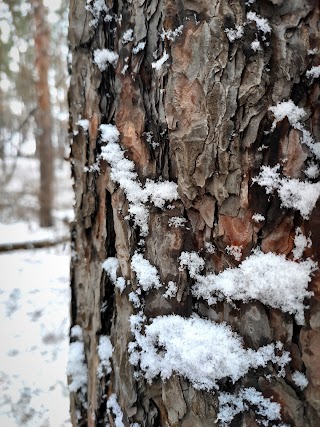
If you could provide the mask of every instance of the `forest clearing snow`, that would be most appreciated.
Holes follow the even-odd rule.
[[[0,380],[2,391],[0,398],[0,425],[5,427],[28,426],[39,426],[66,427],[71,425],[69,419],[69,395],[66,374],[69,340],[69,304],[70,300],[69,283],[69,267],[70,255],[67,247],[61,246],[49,249],[18,251],[0,255],[0,268],[2,272],[0,291],[1,346],[0,353]]]

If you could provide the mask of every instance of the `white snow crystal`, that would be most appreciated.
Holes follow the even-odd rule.
[[[292,252],[293,252],[294,258],[296,260],[301,258],[305,249],[308,247],[311,247],[312,242],[311,239],[304,236],[300,227],[297,227],[294,240],[295,247]]]
[[[163,29],[161,36],[162,40],[165,40],[166,38],[169,40],[174,41],[176,37],[182,34],[183,28],[185,26],[181,25],[180,26],[173,30],[170,29],[166,31]]]
[[[254,12],[251,11],[247,13],[247,20],[250,22],[255,22],[258,30],[264,33],[264,34],[271,33],[271,28],[267,19],[261,17]]]
[[[81,341],[83,338],[83,333],[82,328],[78,325],[76,325],[72,327],[70,331],[70,337],[75,338],[76,338]]]
[[[99,361],[100,359],[99,365],[97,369],[97,374],[99,379],[103,378],[104,373],[108,374],[112,371],[111,366],[110,360],[112,356],[113,351],[113,347],[111,343],[110,338],[107,336],[100,336],[99,340],[98,351]]]
[[[240,261],[242,256],[242,246],[240,246],[230,245],[225,248],[227,253],[228,253],[233,256],[235,260]]]
[[[133,29],[127,29],[129,30],[125,31],[122,37],[122,40],[123,44],[129,43],[129,42],[133,41]]]
[[[165,202],[168,200],[174,200],[178,198],[177,186],[174,182],[166,181],[160,181],[156,182],[152,180],[147,180],[145,186],[144,191],[146,195],[155,206],[159,208],[164,208]]]
[[[169,58],[169,56],[165,49],[163,55],[158,61],[152,63],[152,68],[153,68],[158,71],[160,70],[162,66]]]
[[[116,394],[113,394],[108,398],[107,403],[107,412],[110,413],[111,411],[115,418],[114,419],[114,423],[115,427],[125,427],[123,421],[123,413],[119,404],[117,400]]]
[[[108,125],[100,125],[101,139],[105,142],[109,142],[114,143],[118,141],[120,136],[120,133],[116,127],[110,124],[106,124]]]
[[[317,178],[319,176],[320,170],[317,164],[311,162],[308,166],[304,171],[305,174],[308,178],[313,179]]]
[[[116,66],[119,56],[117,53],[108,49],[96,49],[94,52],[94,61],[97,65],[99,67],[100,71],[105,71],[109,63],[110,65]]]
[[[266,188],[266,193],[269,194],[276,190],[280,198],[282,206],[286,208],[292,208],[296,210],[299,210],[304,219],[308,219],[320,195],[320,183],[311,183],[294,179],[290,179],[286,177],[281,178],[279,172],[279,164],[272,168],[268,166],[262,166],[259,175],[251,180]]]
[[[306,72],[306,76],[309,78],[313,79],[318,78],[320,77],[320,65],[316,66],[314,66],[309,70]]]
[[[172,281],[170,281],[169,280],[167,289],[164,295],[162,296],[165,298],[172,298],[176,296],[178,289],[176,283]]]
[[[204,246],[207,252],[211,254],[215,253],[216,249],[214,245],[210,242],[205,242]]]
[[[244,32],[244,27],[240,25],[238,26],[236,26],[235,29],[226,28],[225,30],[224,30],[230,42],[232,43],[236,40],[241,38],[243,36]]]
[[[218,397],[219,405],[219,411],[216,419],[221,422],[221,426],[229,426],[236,415],[250,409],[254,411],[257,417],[256,421],[266,426],[269,426],[269,421],[281,421],[281,405],[278,403],[264,397],[261,392],[252,387],[247,388],[243,388],[236,394],[221,392]]]
[[[132,302],[134,308],[140,308],[141,306],[140,296],[137,294],[138,293],[133,291],[129,293],[128,297],[130,302]]]
[[[78,341],[70,343],[67,367],[67,374],[70,378],[70,382],[69,387],[70,392],[77,392],[79,389],[83,395],[85,395],[87,390],[87,367],[85,361],[84,346],[83,342]]]
[[[184,227],[186,222],[187,222],[186,218],[182,217],[178,217],[174,216],[176,217],[171,217],[168,221],[169,228],[170,227],[176,227],[174,228]]]
[[[186,267],[188,268],[189,274],[191,278],[195,278],[203,269],[205,264],[205,261],[195,252],[182,252],[179,258],[180,264],[180,268],[182,269]]]
[[[251,47],[253,51],[257,51],[261,50],[261,48],[259,40],[255,40],[251,43]]]
[[[302,372],[296,371],[292,374],[292,378],[295,384],[302,390],[306,388],[309,383],[308,379],[306,377]]]
[[[93,163],[92,165],[88,166],[84,166],[83,171],[86,173],[92,173],[96,172],[100,173],[100,166],[98,162]]]
[[[113,283],[115,283],[117,279],[117,270],[119,266],[119,262],[117,258],[115,257],[109,257],[103,262],[102,266],[104,270],[105,270],[112,282]]]
[[[115,286],[115,287],[119,289],[119,290],[121,294],[124,290],[127,284],[126,283],[126,279],[125,281],[124,277],[119,277],[116,279]]]
[[[139,52],[144,50],[145,46],[146,43],[144,42],[139,42],[137,46],[135,46],[132,50],[133,54],[137,54]]]
[[[275,117],[275,121],[272,126],[272,131],[275,127],[277,122],[282,121],[286,116],[290,124],[294,127],[307,115],[303,108],[301,108],[295,105],[292,100],[284,101],[279,103],[275,106],[268,107]]]
[[[86,9],[92,13],[93,17],[89,24],[91,26],[97,27],[100,17],[101,13],[104,12],[108,13],[108,8],[105,3],[105,0],[94,0],[92,4],[91,0],[87,0]],[[108,20],[107,15],[105,19],[106,20]]]
[[[158,272],[155,266],[151,265],[151,263],[140,254],[136,252],[132,257],[131,263],[131,267],[137,276],[138,284],[144,291],[148,291],[153,287],[157,289],[161,287],[160,276],[159,278]]]
[[[129,347],[130,355],[130,362],[136,365],[139,364],[146,379],[151,382],[159,374],[163,381],[176,374],[187,378],[195,388],[209,390],[217,388],[217,383],[220,379],[228,377],[234,382],[245,375],[252,368],[265,367],[269,361],[278,363],[282,366],[290,360],[288,353],[280,357],[276,355],[276,345],[272,344],[260,348],[256,351],[244,348],[241,337],[232,331],[228,325],[215,323],[208,320],[197,318],[185,318],[175,315],[163,316],[152,319],[152,323],[144,327],[145,334],[141,334],[141,325],[135,327],[137,319],[132,319],[131,329],[137,341]]]
[[[252,219],[256,222],[260,222],[265,221],[265,217],[262,215],[258,213],[256,213],[252,215]]]
[[[256,252],[242,262],[237,268],[231,269],[227,269],[217,275],[213,274],[209,274],[205,276],[195,275],[196,281],[192,289],[192,294],[198,298],[203,298],[210,302],[211,297],[216,296],[221,300],[226,299],[230,301],[240,300],[246,302],[253,300],[257,300],[274,308],[278,308],[285,312],[295,315],[298,324],[304,324],[304,299],[310,297],[313,293],[307,290],[311,277],[312,272],[316,270],[316,264],[309,259],[298,263],[286,259],[284,255],[277,255],[273,253],[268,253]]]
[[[89,127],[89,120],[85,119],[82,119],[78,120],[77,124],[83,128],[85,130],[83,131],[88,131]]]

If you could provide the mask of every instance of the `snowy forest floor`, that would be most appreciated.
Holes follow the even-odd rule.
[[[0,425],[4,427],[24,426],[29,427],[69,427],[69,400],[66,373],[68,349],[70,291],[69,290],[69,268],[70,250],[69,243],[48,248],[15,251],[0,254],[0,320],[1,324],[0,373]],[[0,201],[0,243],[26,242],[45,239],[52,240],[68,233],[68,223],[72,218],[72,207],[73,199],[69,163],[60,161],[56,162],[55,205],[54,214],[56,225],[52,230],[40,229],[37,225],[37,205],[38,163],[36,159],[19,158],[11,181],[1,187]]]

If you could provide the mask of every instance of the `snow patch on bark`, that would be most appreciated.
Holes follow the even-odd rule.
[[[271,130],[272,132],[275,128],[277,123],[287,117],[289,122],[292,127],[302,132],[302,143],[308,146],[313,154],[320,160],[320,143],[315,141],[309,131],[305,129],[301,122],[301,121],[307,114],[304,109],[299,107],[294,104],[292,100],[288,100],[279,103],[275,106],[270,107],[269,110],[274,114],[275,120],[272,125]]]
[[[84,398],[87,391],[87,366],[85,361],[84,344],[82,340],[82,330],[79,325],[75,325],[70,332],[70,336],[78,339],[78,341],[72,342],[70,343],[67,367],[67,374],[70,379],[69,388],[70,392],[76,392],[78,391],[82,401],[84,402]]]
[[[220,393],[218,397],[219,405],[219,411],[217,416],[217,420],[220,421],[222,427],[229,426],[235,416],[250,409],[254,411],[256,415],[256,422],[265,426],[270,426],[270,422],[277,421],[281,421],[281,405],[278,403],[264,397],[261,392],[252,387],[247,388],[242,388],[237,394],[225,393]],[[280,426],[286,427],[285,423]]]
[[[282,343],[271,344],[261,347],[256,351],[244,348],[241,337],[237,334],[226,324],[221,324],[195,317],[185,318],[176,315],[162,316],[152,319],[150,324],[144,326],[144,333],[142,333],[142,326],[145,319],[142,314],[130,316],[131,329],[136,341],[129,346],[130,362],[135,365],[139,365],[143,375],[150,382],[159,375],[164,381],[174,375],[180,375],[190,381],[195,388],[207,390],[218,389],[217,381],[228,377],[233,383],[245,375],[250,369],[256,369],[261,366],[265,367],[269,361],[279,365],[281,372],[290,359],[289,353],[283,352],[281,356],[277,355],[278,350],[282,350]]]
[[[296,371],[292,374],[292,378],[296,386],[297,386],[302,390],[303,390],[308,386],[309,382],[305,375],[302,372]]]
[[[153,288],[159,289],[162,286],[158,272],[155,266],[151,265],[151,263],[140,254],[136,252],[133,256],[131,262],[131,267],[137,276],[138,284],[142,289],[146,292]]]
[[[294,315],[298,324],[304,324],[304,299],[309,298],[314,294],[307,290],[309,282],[311,281],[311,274],[316,270],[316,263],[309,259],[299,263],[292,261],[286,259],[284,255],[277,255],[273,253],[268,253],[256,252],[242,262],[238,267],[233,269],[229,268],[218,274],[209,274],[205,276],[197,275],[195,284],[192,289],[193,296],[207,300],[209,304],[214,304],[217,300],[238,301],[249,302],[247,301],[257,300],[270,307],[277,308]]]
[[[107,412],[108,414],[112,413],[114,417],[114,426],[117,427],[125,427],[123,421],[123,413],[121,408],[117,400],[116,394],[113,393],[108,399],[107,402]]]
[[[104,71],[108,68],[107,67],[109,63],[115,67],[118,61],[119,55],[115,52],[108,49],[96,49],[94,52],[94,61],[97,65],[100,70],[100,71]]]
[[[118,142],[120,136],[119,132],[115,126],[109,124],[100,126],[102,141],[108,143],[101,148],[101,153],[100,158],[107,161],[111,167],[111,171],[110,176],[113,181],[118,183],[125,193],[129,203],[129,215],[133,218],[135,225],[140,227],[140,231],[142,236],[148,235],[149,208],[145,204],[150,203],[159,208],[163,209],[166,203],[178,199],[177,184],[169,181],[159,181],[147,180],[144,186],[141,183],[135,170],[135,166],[134,162],[126,158]]]
[[[165,49],[163,55],[158,61],[152,63],[152,68],[156,70],[157,71],[159,71],[164,63],[169,59],[169,56]]]
[[[317,202],[317,201],[320,196],[320,183],[312,183],[295,179],[290,179],[286,177],[281,177],[278,171],[281,165],[277,165],[272,168],[268,166],[262,166],[259,175],[251,180],[252,181],[265,188],[267,194],[277,191],[281,201],[282,206],[286,208],[292,208],[299,211],[304,219],[308,219]]]
[[[112,356],[113,351],[113,347],[111,343],[110,338],[107,336],[100,336],[99,340],[98,351],[98,355],[100,360],[99,365],[97,369],[97,375],[100,380],[102,378],[104,374],[109,374],[112,370],[110,360]]]

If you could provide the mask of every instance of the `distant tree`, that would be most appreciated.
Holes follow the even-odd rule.
[[[48,161],[53,161],[58,158],[64,159],[66,151],[68,113],[67,112],[67,90],[68,80],[66,63],[68,50],[67,39],[68,4],[64,1],[57,10],[56,4],[51,5],[55,8],[47,18],[46,11],[44,16],[47,21],[43,29],[44,35],[41,34],[42,29],[38,30],[37,38],[35,32],[36,20],[34,16],[35,12],[31,0],[4,0],[1,5],[0,20],[0,136],[1,174],[0,182],[3,189],[14,174],[17,157],[24,154],[33,155],[32,147],[38,145],[35,151],[36,157],[40,155],[40,144],[39,133],[48,134],[48,125],[51,125],[51,147],[48,152],[48,158],[43,160],[42,176],[46,181],[51,173]],[[48,84],[45,92],[41,89],[42,104],[50,92],[51,109],[50,122],[46,124],[47,129],[44,133],[37,124],[44,114],[49,120],[47,112],[38,114],[39,86],[43,84],[45,71],[47,74]],[[41,199],[43,204],[52,190],[48,191],[41,189]],[[36,52],[41,48],[39,42],[43,44],[44,55]],[[40,58],[39,70],[36,66],[36,54]],[[42,3],[35,2],[38,8],[45,10]],[[47,38],[46,42],[40,40],[43,35]],[[41,61],[48,62],[45,66],[41,65]],[[37,46],[34,41],[39,38]],[[48,184],[43,183],[43,189]],[[38,70],[42,76],[40,80]]]
[[[71,302],[71,341],[68,371],[71,395],[71,414],[73,426],[213,427],[219,425],[238,427],[276,426],[313,427],[320,426],[320,278],[317,266],[320,254],[319,111],[319,2],[300,0],[144,1],[115,2],[71,0],[69,38],[72,56],[71,84],[69,93],[72,173],[75,185],[75,220],[72,231]]]
[[[43,227],[49,227],[53,225],[52,209],[53,207],[53,190],[54,168],[54,154],[52,144],[52,118],[48,75],[50,64],[50,33],[47,21],[45,8],[42,0],[31,0],[32,7],[35,26],[34,38],[35,44],[35,68],[37,73],[36,86],[37,110],[35,115],[36,127],[35,134],[37,147],[40,163],[40,189],[39,194],[40,216],[40,225]]]

